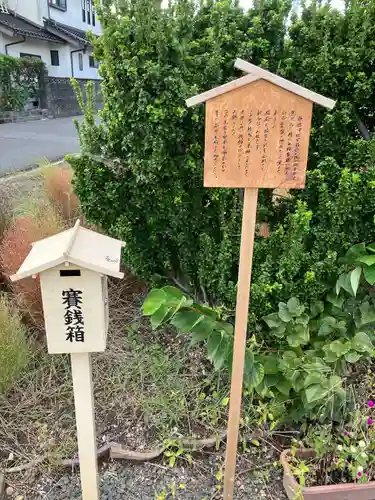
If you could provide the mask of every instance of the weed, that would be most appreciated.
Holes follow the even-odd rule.
[[[44,186],[47,197],[50,202],[55,208],[58,214],[70,225],[71,225],[75,218],[80,215],[80,206],[78,198],[73,192],[72,183],[73,172],[71,168],[58,166],[50,166],[43,170],[44,180]]]
[[[26,329],[22,323],[18,312],[10,303],[6,296],[0,294],[0,393],[6,393],[21,375],[25,369],[29,360],[30,348],[26,336]]]

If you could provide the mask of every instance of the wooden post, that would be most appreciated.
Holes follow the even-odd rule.
[[[243,377],[247,331],[251,276],[257,205],[258,188],[245,188],[243,210],[240,253],[239,270],[237,294],[237,302],[235,322],[235,331],[231,386],[229,416],[227,442],[226,461],[224,483],[224,500],[231,500],[233,496],[239,425],[242,396]]]
[[[99,500],[99,484],[97,460],[94,402],[93,391],[91,361],[91,357],[90,353],[82,353],[78,354],[71,354],[71,360],[73,383],[75,406],[77,431],[82,493],[83,500]]]

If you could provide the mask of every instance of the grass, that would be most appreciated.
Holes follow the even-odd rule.
[[[72,184],[73,172],[70,167],[50,166],[43,170],[44,184],[44,189],[48,199],[62,219],[64,219],[68,225],[72,225],[77,217],[81,215],[80,204],[76,195],[74,194]]]
[[[25,326],[22,324],[20,316],[5,295],[0,295],[0,368],[0,394],[5,394],[16,380],[21,376],[25,369],[29,360],[29,345],[27,339],[27,332]]]

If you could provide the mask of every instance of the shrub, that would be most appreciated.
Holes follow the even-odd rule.
[[[58,214],[70,225],[72,224],[75,218],[79,216],[80,210],[79,200],[73,191],[72,182],[73,173],[71,169],[66,167],[52,166],[44,169],[44,185],[47,196],[50,202],[55,208]]]
[[[65,228],[64,223],[54,209],[50,204],[42,204],[34,208],[34,213],[17,219],[4,235],[3,241],[0,246],[0,263],[5,275],[8,277],[16,273],[29,252],[33,242],[53,235],[61,231]],[[39,282],[32,277],[12,283],[12,287],[15,293],[16,301],[19,308],[26,318],[39,327],[43,324],[43,317],[41,295]]]
[[[0,295],[0,394],[7,392],[22,374],[29,360],[30,347],[27,340],[27,335],[26,327],[23,325],[19,314],[15,307],[13,307],[5,295]]]

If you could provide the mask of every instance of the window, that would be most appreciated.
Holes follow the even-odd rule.
[[[79,70],[82,71],[83,71],[83,57],[82,53],[79,53],[78,56],[79,66]]]
[[[52,50],[50,51],[51,59],[51,65],[54,66],[59,66],[59,51],[57,50]]]
[[[89,56],[89,67],[92,68],[97,68],[99,67],[99,63],[95,61],[94,57],[93,56]]]
[[[93,8],[92,13],[92,26],[95,26],[96,22],[95,15],[95,11]]]
[[[96,25],[96,20],[93,0],[81,0],[82,18],[82,22],[94,26]]]
[[[91,24],[91,14],[92,4],[92,0],[86,0],[87,12],[87,23],[90,24]]]
[[[49,5],[55,8],[66,11],[67,9],[67,0],[49,0]]]
[[[82,22],[86,23],[86,11],[85,4],[86,0],[81,0],[82,16]]]

